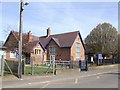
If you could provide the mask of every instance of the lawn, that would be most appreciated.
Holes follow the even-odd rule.
[[[49,68],[49,66],[32,66],[34,67],[29,66],[25,66],[25,75],[31,75],[33,72],[34,76],[36,74],[43,75],[48,74],[52,74],[52,70],[53,72],[52,68]]]

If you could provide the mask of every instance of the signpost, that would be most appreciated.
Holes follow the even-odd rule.
[[[98,54],[98,60],[97,64],[100,65],[102,61],[103,57],[102,58],[102,54]]]

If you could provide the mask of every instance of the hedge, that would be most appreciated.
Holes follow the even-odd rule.
[[[8,66],[10,67],[11,71],[13,72],[13,74],[17,74],[18,73],[18,61],[5,60],[6,62],[4,63],[4,72],[5,72],[5,75],[7,73],[9,74],[10,73],[10,70],[8,69]],[[22,66],[23,68],[22,68],[22,73],[24,73],[24,63],[22,62]],[[6,63],[8,63],[6,64]],[[8,64],[8,66],[7,65]]]

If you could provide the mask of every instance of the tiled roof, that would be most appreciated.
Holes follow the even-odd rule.
[[[23,51],[29,53],[29,52],[33,52],[33,48],[39,43],[43,49],[44,51],[45,49],[42,44],[41,44],[39,40],[36,41],[33,41],[25,44],[23,47]]]
[[[40,40],[45,47],[46,47],[46,46],[51,39],[51,38],[61,47],[71,47],[74,42],[76,38],[77,34],[79,34],[79,31],[74,31],[76,32],[72,32],[60,34],[51,35],[48,37],[44,36],[39,38],[41,39]]]
[[[23,51],[26,52],[32,52],[34,45],[35,47],[38,42],[39,44],[38,39],[37,41],[33,41],[25,44],[23,47]]]
[[[73,44],[77,36],[78,35],[79,35],[84,48],[85,48],[83,42],[79,31],[74,31],[76,32],[72,32],[60,34],[50,35],[49,37],[45,36],[40,37],[32,35],[32,41],[30,42],[28,42],[28,34],[24,33],[23,34],[22,41],[23,51],[26,52],[31,52],[34,46],[38,43],[40,43],[40,44],[44,50],[48,44],[49,44],[50,40],[54,40],[59,47],[71,47]],[[10,34],[13,34],[15,38],[15,40],[7,40],[10,38],[8,37],[4,45],[8,48],[11,48],[13,46],[15,48],[19,47],[18,46],[18,37],[19,39],[18,34],[19,36],[18,32],[14,31],[10,31],[12,32],[8,35],[10,36]],[[13,42],[15,42],[15,45],[13,45]]]
[[[23,44],[29,43],[28,42],[28,34],[26,33],[21,34],[23,35],[22,40]],[[19,38],[19,33],[15,31],[12,31],[12,32],[15,36],[18,41]],[[34,35],[32,35],[32,41],[40,40],[39,39],[39,37]]]
[[[56,42],[59,47],[60,45],[59,40],[56,38],[52,37],[51,39],[52,39]]]
[[[25,51],[29,52],[27,51],[31,52],[30,51],[39,40],[39,37],[37,36],[32,35],[32,41],[30,42],[28,42],[28,34],[24,33],[22,35],[22,43],[23,51],[27,50]],[[18,46],[19,33],[15,31],[11,31],[4,45],[5,46],[9,49],[17,48]],[[9,39],[10,35],[13,35],[15,37],[10,40]],[[15,40],[12,40],[13,39]],[[27,47],[27,45],[28,45],[28,46]]]

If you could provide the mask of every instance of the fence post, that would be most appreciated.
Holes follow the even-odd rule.
[[[34,63],[35,57],[31,57],[31,73],[33,76],[35,71],[34,68],[35,70]]]
[[[2,78],[4,75],[4,56],[2,54]]]
[[[22,64],[22,74],[25,75],[25,59],[23,57]]]

